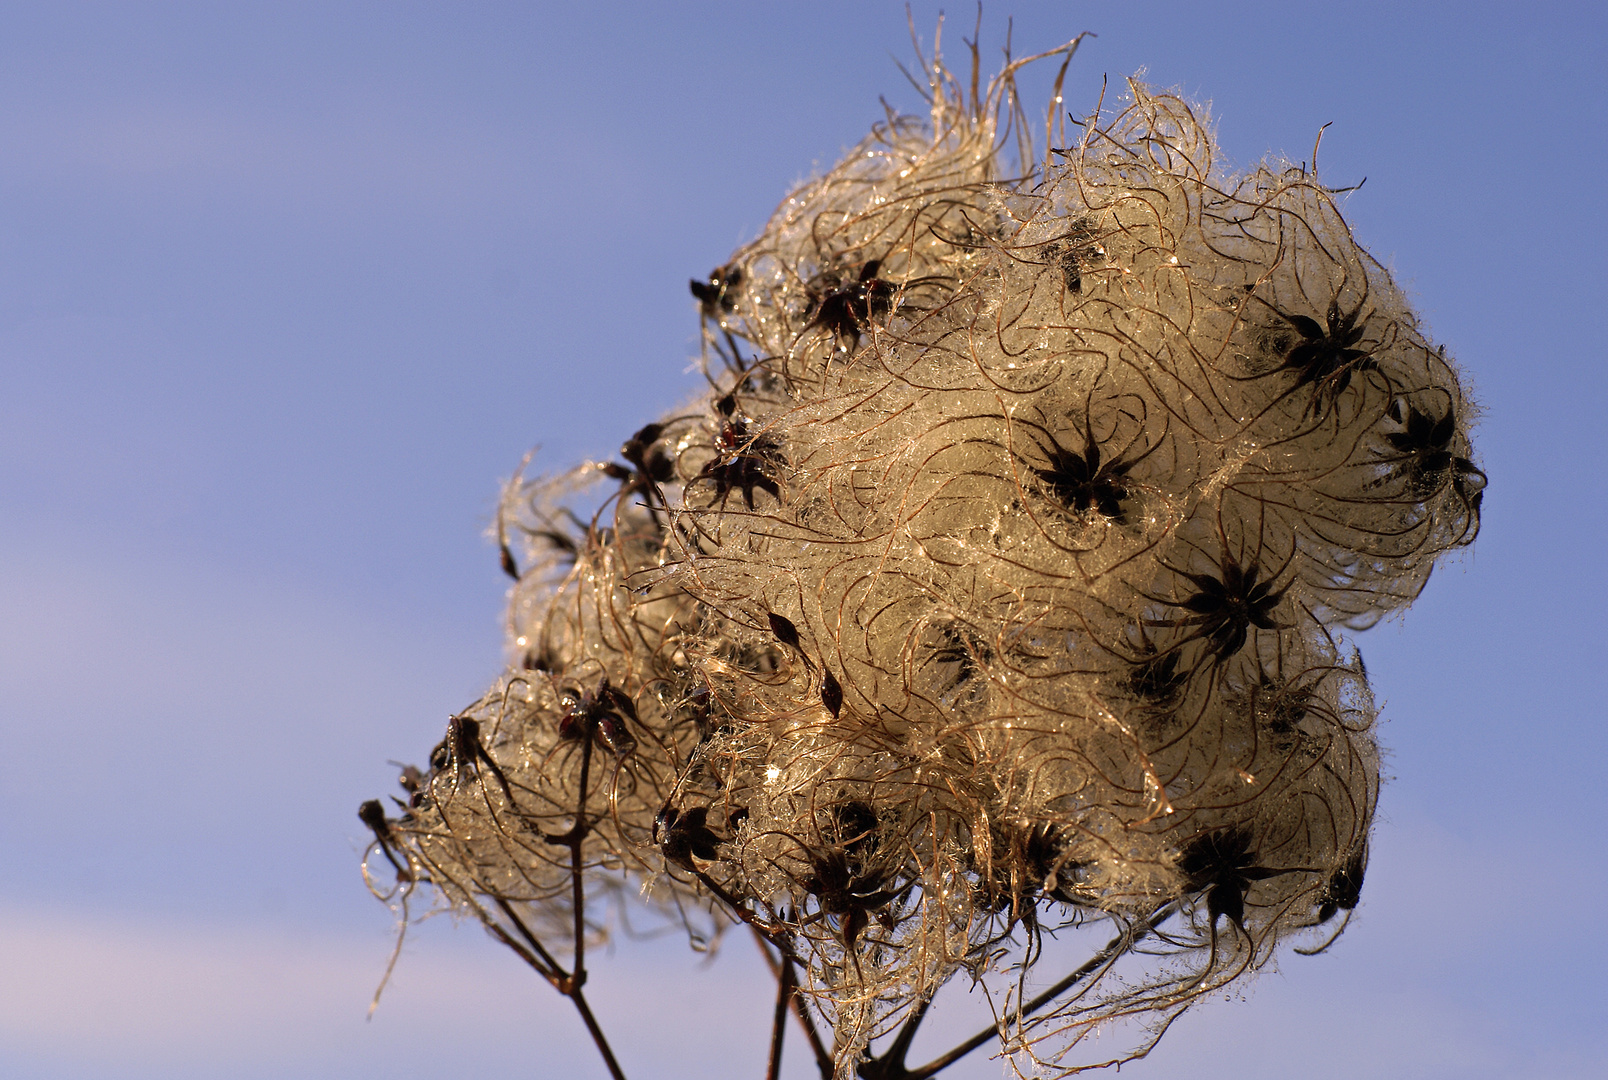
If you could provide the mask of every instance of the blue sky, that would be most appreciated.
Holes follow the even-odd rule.
[[[395,4],[0,4],[0,723],[7,766],[0,774],[0,1073],[26,1077],[604,1075],[565,1004],[474,928],[439,918],[417,930],[374,1022],[362,1019],[390,946],[390,921],[357,879],[358,801],[392,788],[391,758],[416,761],[500,666],[503,579],[484,533],[499,485],[533,444],[551,469],[600,454],[694,388],[696,316],[686,285],[756,233],[790,186],[858,140],[883,108],[920,105],[893,61],[911,58],[902,3],[722,4]],[[1592,930],[1608,883],[1595,789],[1608,749],[1602,700],[1605,362],[1604,13],[1589,5],[1023,3],[984,11],[984,56],[997,57],[1009,14],[1019,54],[1092,30],[1067,79],[1070,108],[1092,108],[1103,79],[1136,72],[1210,103],[1228,159],[1248,166],[1269,151],[1306,159],[1321,124],[1323,175],[1338,186],[1369,178],[1344,211],[1462,364],[1485,410],[1476,441],[1491,482],[1479,546],[1436,576],[1413,611],[1359,639],[1384,707],[1388,775],[1365,901],[1346,938],[1324,958],[1287,957],[1244,1002],[1212,1002],[1179,1024],[1153,1057],[1123,1070],[1137,1077],[1591,1077],[1608,1066],[1608,948]],[[745,940],[705,969],[670,947],[624,948],[594,971],[592,994],[631,1077],[760,1076],[769,993]],[[947,52],[959,61],[972,10],[950,20]],[[982,1057],[945,1076],[997,1077],[1001,1066]],[[920,3],[914,21],[930,44],[937,6]],[[1026,79],[1029,101],[1042,100],[1050,72]]]

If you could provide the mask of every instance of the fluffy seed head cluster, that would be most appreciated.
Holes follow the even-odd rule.
[[[1409,605],[1439,557],[1475,538],[1484,481],[1467,439],[1473,409],[1444,350],[1429,343],[1391,276],[1358,245],[1313,170],[1277,164],[1226,174],[1199,109],[1136,83],[1124,108],[1094,115],[1038,158],[1027,148],[1010,66],[979,101],[933,64],[930,119],[889,118],[835,168],[789,195],[760,237],[697,282],[711,392],[632,435],[617,462],[507,488],[498,522],[513,588],[509,672],[451,725],[400,819],[380,819],[377,849],[511,943],[596,935],[598,890],[639,891],[709,936],[734,919],[751,923],[806,972],[802,990],[831,1028],[839,1073],[866,1068],[870,1047],[962,971],[994,994],[1004,1050],[1053,1074],[1112,1060],[1110,1045],[1079,1055],[1085,1035],[1120,1018],[1136,1019],[1140,1054],[1179,1011],[1265,965],[1288,937],[1324,943],[1358,901],[1379,785],[1374,709],[1361,661],[1335,637]],[[1021,978],[1055,940],[1085,932],[1113,941],[1045,1001],[1023,997]],[[564,500],[597,481],[613,486],[596,515],[573,514]],[[1008,174],[1001,149],[1018,138],[1021,166]]]

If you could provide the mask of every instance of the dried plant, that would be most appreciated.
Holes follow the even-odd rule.
[[[1409,605],[1441,556],[1475,539],[1484,479],[1467,440],[1473,405],[1384,268],[1359,247],[1313,169],[1274,164],[1227,176],[1199,108],[1135,82],[1126,105],[1066,128],[1054,106],[1037,156],[1013,78],[1029,60],[1072,57],[1077,44],[1012,62],[980,93],[974,43],[970,87],[924,59],[930,118],[890,117],[833,170],[789,195],[762,235],[691,289],[701,306],[710,395],[632,435],[616,462],[507,486],[498,515],[515,660],[498,684],[452,722],[397,818],[364,804],[376,840],[365,865],[398,903],[426,884],[440,904],[471,914],[578,1007],[614,1076],[624,1075],[585,1001],[586,949],[604,933],[608,905],[632,894],[686,926],[700,948],[739,922],[752,929],[779,979],[770,1076],[775,1076],[788,1009],[803,1025],[823,1077],[926,1078],[987,1042],[1032,1075],[1063,1075],[1144,1055],[1181,1011],[1263,968],[1289,938],[1325,949],[1359,900],[1380,779],[1374,708],[1361,660],[1335,636]],[[920,1067],[905,1058],[935,995],[957,976],[988,994],[998,1022]],[[616,484],[595,514],[566,508],[591,483]],[[1089,960],[1062,972],[1041,966],[1088,938]],[[1118,1049],[1089,1035],[1115,1026],[1133,1039]]]

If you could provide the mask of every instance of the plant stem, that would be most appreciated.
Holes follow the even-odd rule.
[[[792,1006],[797,1020],[812,1048],[822,1080],[832,1080],[834,1069],[833,1058],[826,1048],[808,1008],[803,995],[797,992],[795,979],[795,989],[792,995]],[[750,926],[763,955],[774,977],[781,978],[781,968],[776,958],[772,956],[768,948],[769,940],[758,927]]]
[[[576,986],[568,995],[581,1015],[614,1080],[627,1080],[614,1056],[605,1035],[592,1013],[579,986]]]
[[[926,1080],[1007,1029],[1038,1010],[1096,970],[1108,964],[1147,936],[1178,910],[1178,901],[1172,901],[1158,909],[1139,929],[1124,930],[1085,963],[1030,1001],[1014,1010],[1004,1023],[983,1030],[934,1060],[913,1070],[904,1070],[878,1075],[876,1080]]]
[[[784,955],[781,960],[778,981],[778,994],[774,1012],[771,1045],[766,1080],[779,1080],[789,1003],[795,991],[793,963]]]

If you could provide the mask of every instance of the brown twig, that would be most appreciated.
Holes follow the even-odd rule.
[[[582,848],[591,828],[586,813],[592,741],[589,734],[582,748],[579,801],[572,827],[561,835],[540,834],[550,843],[567,847],[571,854],[572,899],[574,908],[573,937],[574,962],[570,970],[566,970],[540,941],[505,898],[495,895],[494,901],[528,946],[523,945],[493,921],[487,919],[487,928],[571,1001],[583,1020],[613,1080],[627,1080],[605,1035],[582,992],[587,975],[584,963],[585,927],[585,898],[582,865]]]
[[[778,982],[778,994],[773,1017],[772,1034],[766,1080],[779,1080],[786,1024],[790,1001],[796,990],[795,976],[792,961],[785,956],[781,958]]]
[[[1028,1016],[1037,1011],[1093,972],[1108,964],[1147,936],[1178,910],[1178,901],[1172,901],[1158,909],[1139,929],[1128,929],[1114,938],[1089,960],[1042,993],[1018,1008],[1001,1024],[984,1029],[931,1062],[912,1070],[900,1068],[897,1072],[875,1073],[875,1080],[926,1080]]]
[[[603,1058],[613,1080],[626,1080],[623,1072],[613,1054],[605,1035],[592,1013],[578,985],[568,995],[577,1009],[591,1034],[598,1049]]]
[[[861,1063],[857,1070],[862,1080],[894,1080],[911,1075],[906,1069],[905,1060],[914,1037],[932,1004],[932,997],[920,1001],[905,1020],[894,1040],[881,1056]]]
[[[797,992],[795,979],[795,988],[791,998],[794,1015],[810,1044],[823,1080],[832,1080],[834,1065],[832,1056],[825,1046],[803,995]],[[769,952],[769,941],[757,927],[752,927],[756,941],[774,977],[780,980],[782,973],[781,963]]]

